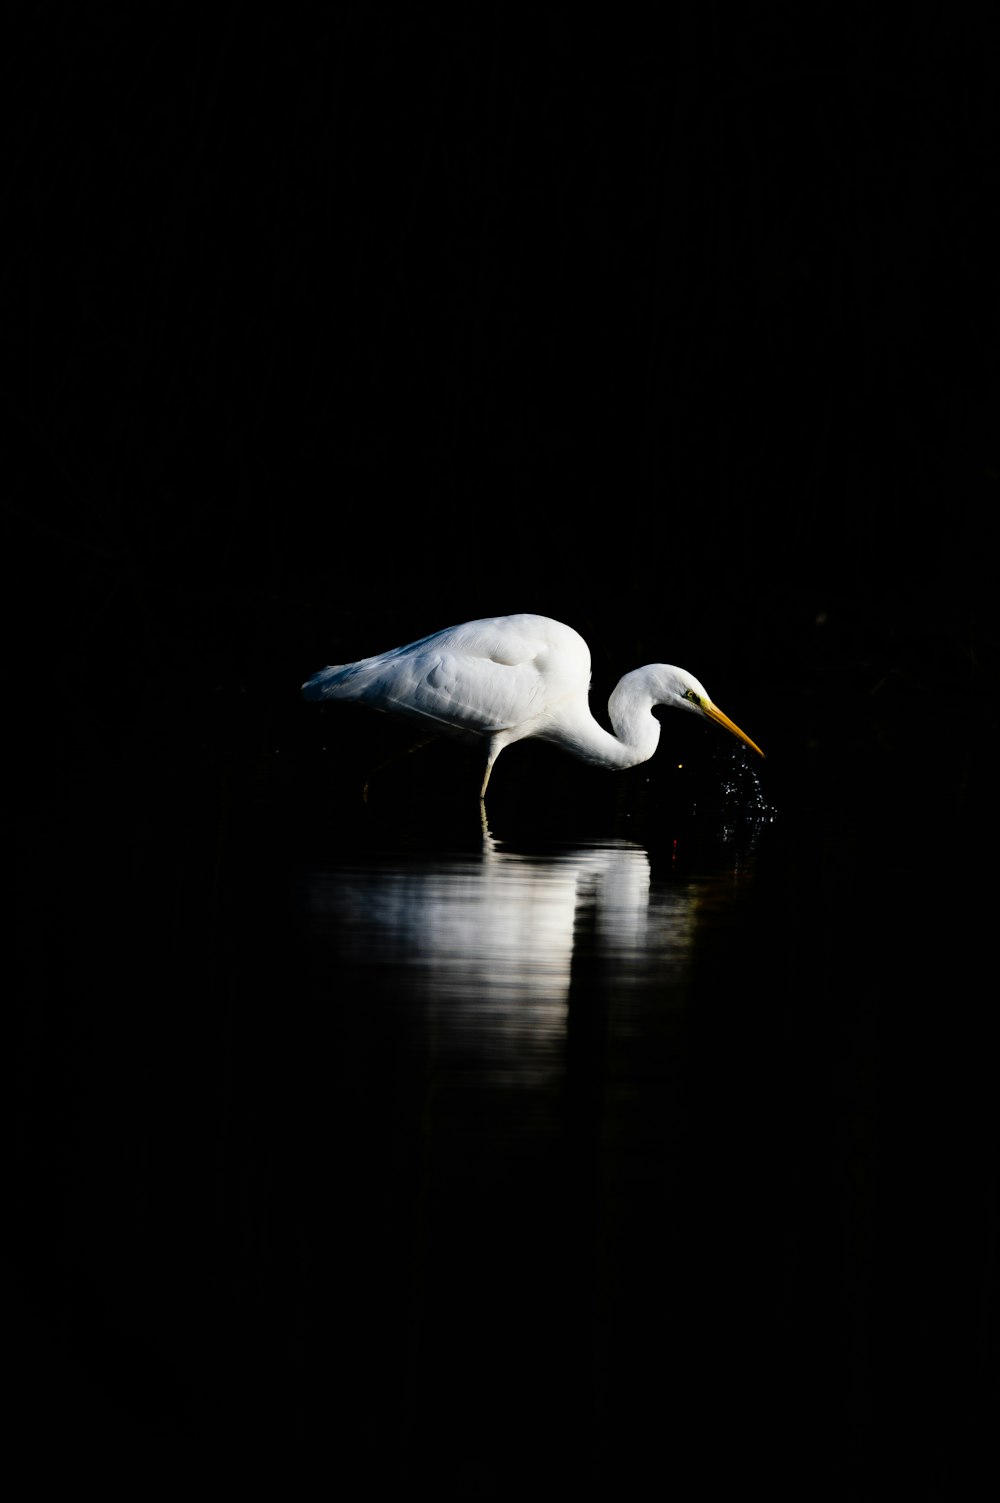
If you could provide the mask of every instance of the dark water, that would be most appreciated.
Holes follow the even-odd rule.
[[[674,847],[656,855],[639,842],[616,839],[514,847],[487,833],[477,850],[403,858],[391,850],[303,875],[301,893],[313,1006],[332,1020],[343,1065],[339,1089],[355,1098],[368,1142],[379,1143],[375,1223],[383,1227],[368,1255],[385,1261],[385,1290],[401,1306],[391,1329],[408,1335],[381,1420],[400,1427],[407,1470],[483,1489],[512,1486],[528,1467],[554,1484],[605,1467],[610,1478],[644,1467],[667,1433],[685,1434],[675,1465],[687,1468],[694,1435],[737,1373],[712,1375],[722,1331],[747,1293],[726,1292],[734,1173],[717,1102],[722,1086],[710,1041],[719,1027],[697,1004],[712,989],[701,973],[712,949],[732,943],[745,919],[754,867],[736,853],[703,873],[679,872]],[[755,1004],[733,990],[739,1011]]]
[[[601,808],[591,772],[589,809],[571,775],[531,788],[543,765],[513,761],[485,824],[462,798],[340,800],[314,768],[182,769],[145,804],[135,790],[77,805],[65,825],[40,822],[22,886],[23,1000],[19,1034],[11,1276],[21,1438],[49,1465],[56,1433],[81,1465],[195,1467],[232,1478],[319,1466],[351,1495],[419,1483],[444,1496],[490,1497],[596,1483],[633,1492],[651,1472],[687,1496],[756,1479],[782,1495],[856,1497],[904,1481],[917,1495],[952,1496],[991,1452],[996,1412],[996,1202],[992,1031],[964,967],[969,879],[840,805],[825,816],[724,759],[708,764],[715,804],[653,803],[637,779]]]

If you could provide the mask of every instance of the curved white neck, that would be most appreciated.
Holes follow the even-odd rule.
[[[624,676],[610,696],[607,710],[615,734],[606,730],[593,716],[588,705],[584,704],[578,717],[571,722],[564,716],[550,730],[536,731],[541,737],[563,747],[581,760],[612,769],[627,769],[649,760],[657,749],[660,733],[660,722],[651,714],[654,704],[661,701],[650,690],[649,680],[642,669]]]
[[[661,728],[660,722],[652,713],[656,698],[651,691],[641,669],[622,677],[610,696],[608,710],[619,751],[619,759],[615,765],[626,767],[637,765],[649,760],[657,749]]]

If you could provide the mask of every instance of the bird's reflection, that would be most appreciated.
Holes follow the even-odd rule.
[[[479,1059],[497,1083],[504,1078],[526,1082],[550,1071],[563,1054],[572,976],[599,969],[607,986],[620,1000],[655,975],[661,985],[664,967],[682,968],[691,941],[696,891],[690,884],[652,883],[649,854],[642,846],[623,840],[578,844],[543,853],[517,852],[485,831],[480,852],[440,856],[367,858],[308,873],[302,899],[311,929],[337,948],[338,962],[360,981],[391,973],[395,988],[420,1004],[435,1030],[436,1050]]]

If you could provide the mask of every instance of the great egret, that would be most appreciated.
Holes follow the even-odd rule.
[[[442,630],[417,641],[355,662],[322,668],[301,687],[306,700],[352,700],[433,723],[449,734],[485,742],[487,757],[480,798],[484,799],[493,766],[503,748],[533,735],[555,744],[588,763],[621,770],[647,761],[657,748],[661,726],[651,711],[655,705],[671,706],[701,714],[721,725],[762,757],[761,749],[714,704],[697,678],[677,667],[654,663],[624,674],[609,698],[608,711],[614,734],[602,727],[589,710],[591,655],[585,640],[571,627],[542,615],[520,614],[485,618]]]

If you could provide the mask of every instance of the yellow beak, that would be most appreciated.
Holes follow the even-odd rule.
[[[701,704],[701,708],[708,717],[723,727],[753,750],[763,757],[764,754],[754,741],[720,710],[711,702],[704,700]]]

